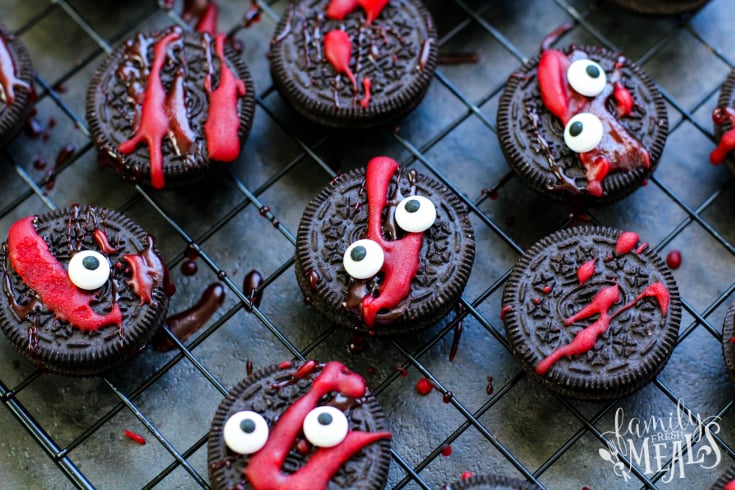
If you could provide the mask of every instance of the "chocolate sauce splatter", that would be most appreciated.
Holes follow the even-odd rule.
[[[223,302],[225,297],[225,287],[220,283],[216,282],[209,285],[195,305],[188,309],[172,316],[166,320],[166,324],[173,335],[182,342],[184,342],[204,325]],[[153,348],[159,352],[165,352],[174,349],[175,345],[161,330],[156,336],[153,341]]]
[[[456,52],[454,53],[441,53],[438,55],[437,62],[440,65],[447,65],[470,64],[475,64],[479,62],[479,54],[476,52]]]

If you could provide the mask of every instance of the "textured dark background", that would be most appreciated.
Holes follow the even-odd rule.
[[[61,488],[93,486],[101,488],[194,488],[207,485],[205,438],[212,415],[224,392],[245,375],[247,358],[257,367],[300,356],[342,360],[364,374],[387,412],[395,436],[389,486],[402,488],[437,488],[468,470],[535,478],[547,488],[707,488],[735,459],[734,391],[723,366],[719,330],[734,288],[735,221],[733,180],[725,168],[712,167],[706,158],[713,147],[710,117],[720,87],[735,61],[735,0],[714,0],[697,13],[669,18],[644,18],[599,1],[530,1],[435,0],[428,2],[440,31],[442,53],[479,53],[479,63],[440,66],[425,102],[397,126],[348,136],[313,127],[293,113],[272,88],[266,54],[274,26],[287,2],[264,2],[262,20],[246,30],[239,27],[248,2],[222,2],[220,28],[234,31],[255,79],[259,101],[253,130],[240,158],[221,174],[192,188],[151,194],[121,181],[111,170],[100,170],[83,121],[87,80],[110,46],[137,30],[161,28],[179,19],[148,0],[75,0],[41,1],[1,0],[0,18],[29,48],[37,70],[38,122],[57,121],[46,140],[21,134],[0,153],[0,235],[19,217],[78,202],[120,209],[155,234],[178,287],[170,312],[189,307],[222,270],[227,273],[227,300],[213,320],[182,349],[164,355],[148,350],[129,366],[102,379],[68,379],[42,374],[0,338],[0,429],[0,488]],[[588,212],[594,222],[637,231],[661,253],[680,248],[684,263],[675,273],[685,305],[679,345],[657,381],[636,394],[614,403],[582,403],[558,397],[530,383],[507,350],[500,315],[501,292],[508,272],[524,247],[571,222],[568,208],[547,202],[522,186],[504,162],[494,131],[496,105],[506,77],[525,59],[534,55],[544,34],[571,20],[576,25],[559,43],[602,43],[638,61],[660,86],[667,99],[671,131],[657,172],[646,186],[622,202]],[[456,317],[414,337],[371,341],[365,353],[349,355],[350,334],[334,329],[303,303],[292,270],[293,238],[303,206],[339,171],[361,166],[377,154],[386,154],[450,184],[470,204],[477,237],[476,264],[463,298],[463,333],[455,361],[448,360]],[[618,406],[630,417],[665,416],[676,409],[677,400],[702,417],[721,416],[718,442],[723,461],[713,470],[689,464],[684,477],[665,484],[662,472],[624,482],[598,454]],[[265,276],[262,304],[251,313],[242,290],[243,277],[253,268]],[[51,180],[32,164],[40,155],[52,164],[59,150],[72,143],[76,151]],[[430,376],[455,396],[445,404],[439,391],[422,398],[413,388],[421,376]],[[202,247],[198,273],[187,278],[179,270],[190,241]],[[142,447],[123,436],[126,428],[142,434],[149,443]],[[486,394],[487,376],[493,376],[493,395]],[[449,457],[438,454],[447,443],[454,449]],[[396,366],[408,367],[408,378],[399,376]]]

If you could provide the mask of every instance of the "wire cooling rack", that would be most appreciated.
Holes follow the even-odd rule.
[[[101,379],[67,379],[39,372],[0,338],[0,416],[0,488],[208,488],[205,441],[211,417],[224,394],[246,374],[247,369],[294,358],[339,359],[363,374],[387,412],[394,436],[389,483],[390,488],[438,488],[466,472],[506,474],[552,488],[707,488],[734,460],[733,390],[722,362],[720,325],[734,289],[735,222],[733,180],[725,169],[711,166],[706,159],[713,146],[710,117],[720,87],[735,61],[734,0],[714,0],[697,13],[665,18],[640,17],[601,1],[527,0],[521,1],[439,0],[427,1],[440,31],[440,51],[444,56],[429,93],[417,111],[393,127],[350,135],[312,127],[286,107],[271,85],[266,55],[270,37],[287,2],[260,2],[260,18],[242,1],[221,2],[220,26],[240,43],[257,85],[256,123],[241,157],[223,173],[192,188],[153,193],[121,182],[113,172],[99,169],[84,118],[85,89],[92,72],[112,46],[132,33],[180,23],[181,4],[168,11],[150,1],[6,0],[0,4],[0,19],[29,46],[37,72],[38,99],[32,125],[0,153],[0,230],[20,217],[80,202],[110,207],[126,213],[156,236],[178,287],[169,312],[178,312],[194,304],[207,285],[218,281],[226,287],[227,300],[202,330],[183,344],[170,335],[177,349],[164,355],[147,349],[135,362]],[[523,250],[548,233],[581,220],[637,231],[661,253],[681,249],[684,263],[675,273],[684,302],[684,317],[674,355],[656,381],[633,396],[610,403],[580,402],[553,395],[528,381],[509,353],[500,318],[500,296],[510,269]],[[436,178],[458,193],[469,207],[477,238],[476,264],[458,310],[436,326],[414,337],[364,342],[327,324],[303,302],[292,271],[294,235],[303,206],[338,172],[365,165],[370,157],[384,153]],[[617,204],[579,214],[547,201],[526,189],[508,169],[497,143],[494,124],[497,102],[506,77],[537,50],[543,36],[568,22],[572,27],[556,44],[593,43],[626,53],[653,76],[669,105],[670,133],[658,170],[644,188]],[[626,422],[671,416],[680,416],[695,437],[686,461],[669,454],[604,459],[599,451],[612,441],[616,415]],[[413,386],[426,376],[437,389],[422,397]],[[263,277],[255,291],[243,282],[253,268]],[[193,276],[182,273],[181,264],[194,260],[199,270]],[[695,436],[709,420],[712,440]],[[143,446],[127,436],[126,429],[144,438]],[[697,457],[710,448],[709,460],[697,464]],[[455,360],[448,359],[457,340]]]

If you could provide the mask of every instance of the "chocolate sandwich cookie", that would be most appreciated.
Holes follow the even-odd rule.
[[[506,332],[512,351],[531,379],[563,395],[592,400],[614,399],[634,392],[652,380],[665,365],[675,345],[681,316],[681,305],[674,277],[661,258],[633,232],[623,232],[610,228],[586,226],[561,230],[540,240],[522,256],[512,270],[503,295],[503,313]]]
[[[723,323],[722,338],[722,345],[724,358],[728,373],[731,379],[735,382],[735,302],[729,307]]]
[[[711,490],[735,490],[735,465],[729,468],[717,479],[711,488]]]
[[[474,258],[474,235],[466,207],[455,194],[439,183],[414,170],[402,169],[390,157],[376,157],[369,162],[366,169],[353,170],[336,178],[309,203],[303,214],[296,237],[295,272],[306,301],[336,324],[374,335],[406,333],[421,329],[439,320],[457,304],[469,276]]]
[[[617,200],[631,193],[640,186],[656,167],[668,133],[668,120],[664,101],[651,79],[629,59],[600,47],[588,46],[570,46],[563,50],[547,49],[510,76],[500,100],[497,118],[498,138],[508,163],[529,187],[553,199],[585,205],[599,205]]]
[[[381,407],[366,387],[364,379],[338,362],[319,364],[313,360],[302,363],[273,365],[253,373],[232,389],[217,409],[208,437],[208,456],[210,479],[214,489],[309,489],[313,490],[334,489],[378,490],[383,488],[387,479],[390,460],[390,435]]]
[[[672,15],[681,13],[696,9],[706,4],[710,0],[611,0],[616,4],[636,12],[651,15]]]
[[[137,34],[119,45],[101,64],[92,78],[87,95],[87,119],[93,139],[100,152],[101,160],[113,167],[127,180],[152,186],[157,189],[189,182],[219,167],[215,162],[231,162],[239,156],[241,147],[251,128],[255,104],[254,85],[245,64],[226,43],[224,34],[211,35],[204,33],[186,32],[173,27],[161,32]]]
[[[27,358],[45,370],[63,375],[86,376],[101,374],[138,354],[163,322],[172,290],[165,265],[157,251],[153,237],[126,217],[113,210],[77,205],[70,208],[20,219],[10,227],[7,240],[0,251],[0,263],[3,275],[3,293],[0,297],[0,327],[13,345]]]
[[[34,96],[33,81],[33,68],[28,51],[18,38],[12,34],[0,23],[0,146],[4,145],[21,128],[31,109]]]
[[[270,57],[271,74],[275,85],[286,101],[303,116],[319,124],[332,127],[357,128],[372,127],[392,122],[413,110],[424,96],[433,77],[437,59],[437,34],[431,16],[419,0],[371,0],[348,2],[336,0],[293,0],[278,25],[271,43]]]
[[[536,490],[541,488],[535,484],[499,475],[476,475],[445,486],[444,490]]]
[[[732,70],[721,88],[717,105],[712,114],[712,118],[714,126],[714,132],[717,143],[717,147],[710,153],[710,160],[713,164],[718,165],[724,161],[731,172],[735,173],[735,141],[735,70]]]

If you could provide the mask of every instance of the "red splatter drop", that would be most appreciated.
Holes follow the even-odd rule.
[[[488,395],[492,395],[494,391],[493,382],[493,378],[492,376],[488,376],[487,379],[486,392]]]
[[[300,439],[296,444],[296,448],[299,453],[303,455],[306,455],[310,453],[311,447],[309,443],[304,439]]]
[[[416,389],[419,394],[425,396],[429,394],[433,390],[433,386],[431,382],[426,378],[420,378],[416,384]]]
[[[501,310],[501,312],[500,317],[501,321],[505,319],[505,317],[509,312],[513,311],[513,306],[511,305],[505,305]]]
[[[649,245],[647,242],[643,242],[635,251],[636,254],[641,254],[645,249],[649,247]]]
[[[278,365],[279,369],[285,370],[286,369],[290,369],[292,366],[292,362],[290,361],[283,361]]]
[[[253,372],[253,365],[252,361],[248,358],[246,361],[246,373],[248,376],[252,374]]]
[[[584,285],[587,280],[594,275],[597,257],[588,261],[583,264],[578,268],[577,273],[577,277],[580,285]]]
[[[145,445],[146,441],[144,437],[136,433],[126,429],[124,432],[125,436],[126,436],[133,441],[141,445]]]
[[[196,261],[188,260],[181,263],[181,271],[185,276],[189,276],[193,275],[198,271],[198,267]]]
[[[408,375],[408,371],[407,369],[400,366],[397,366],[396,369],[399,373],[401,377],[407,377]]]
[[[367,373],[370,375],[374,375],[376,372],[377,371],[375,367],[370,366],[370,367],[367,368]]]
[[[441,453],[440,454],[445,457],[447,457],[451,455],[452,453],[452,448],[450,445],[446,445],[441,449]]]
[[[671,250],[667,255],[666,260],[667,266],[671,269],[677,269],[680,267],[682,260],[681,252],[678,250]]]
[[[442,400],[444,404],[445,403],[450,403],[453,398],[453,394],[451,391],[447,391],[443,396]]]
[[[460,479],[464,480],[468,479],[474,476],[474,473],[470,471],[464,471],[461,475]]]
[[[634,232],[623,232],[619,237],[616,243],[615,250],[615,254],[620,256],[628,253],[634,249],[639,239],[639,235]]]
[[[545,294],[549,294],[551,292],[552,288],[549,286],[545,286],[542,288],[542,292]]]

